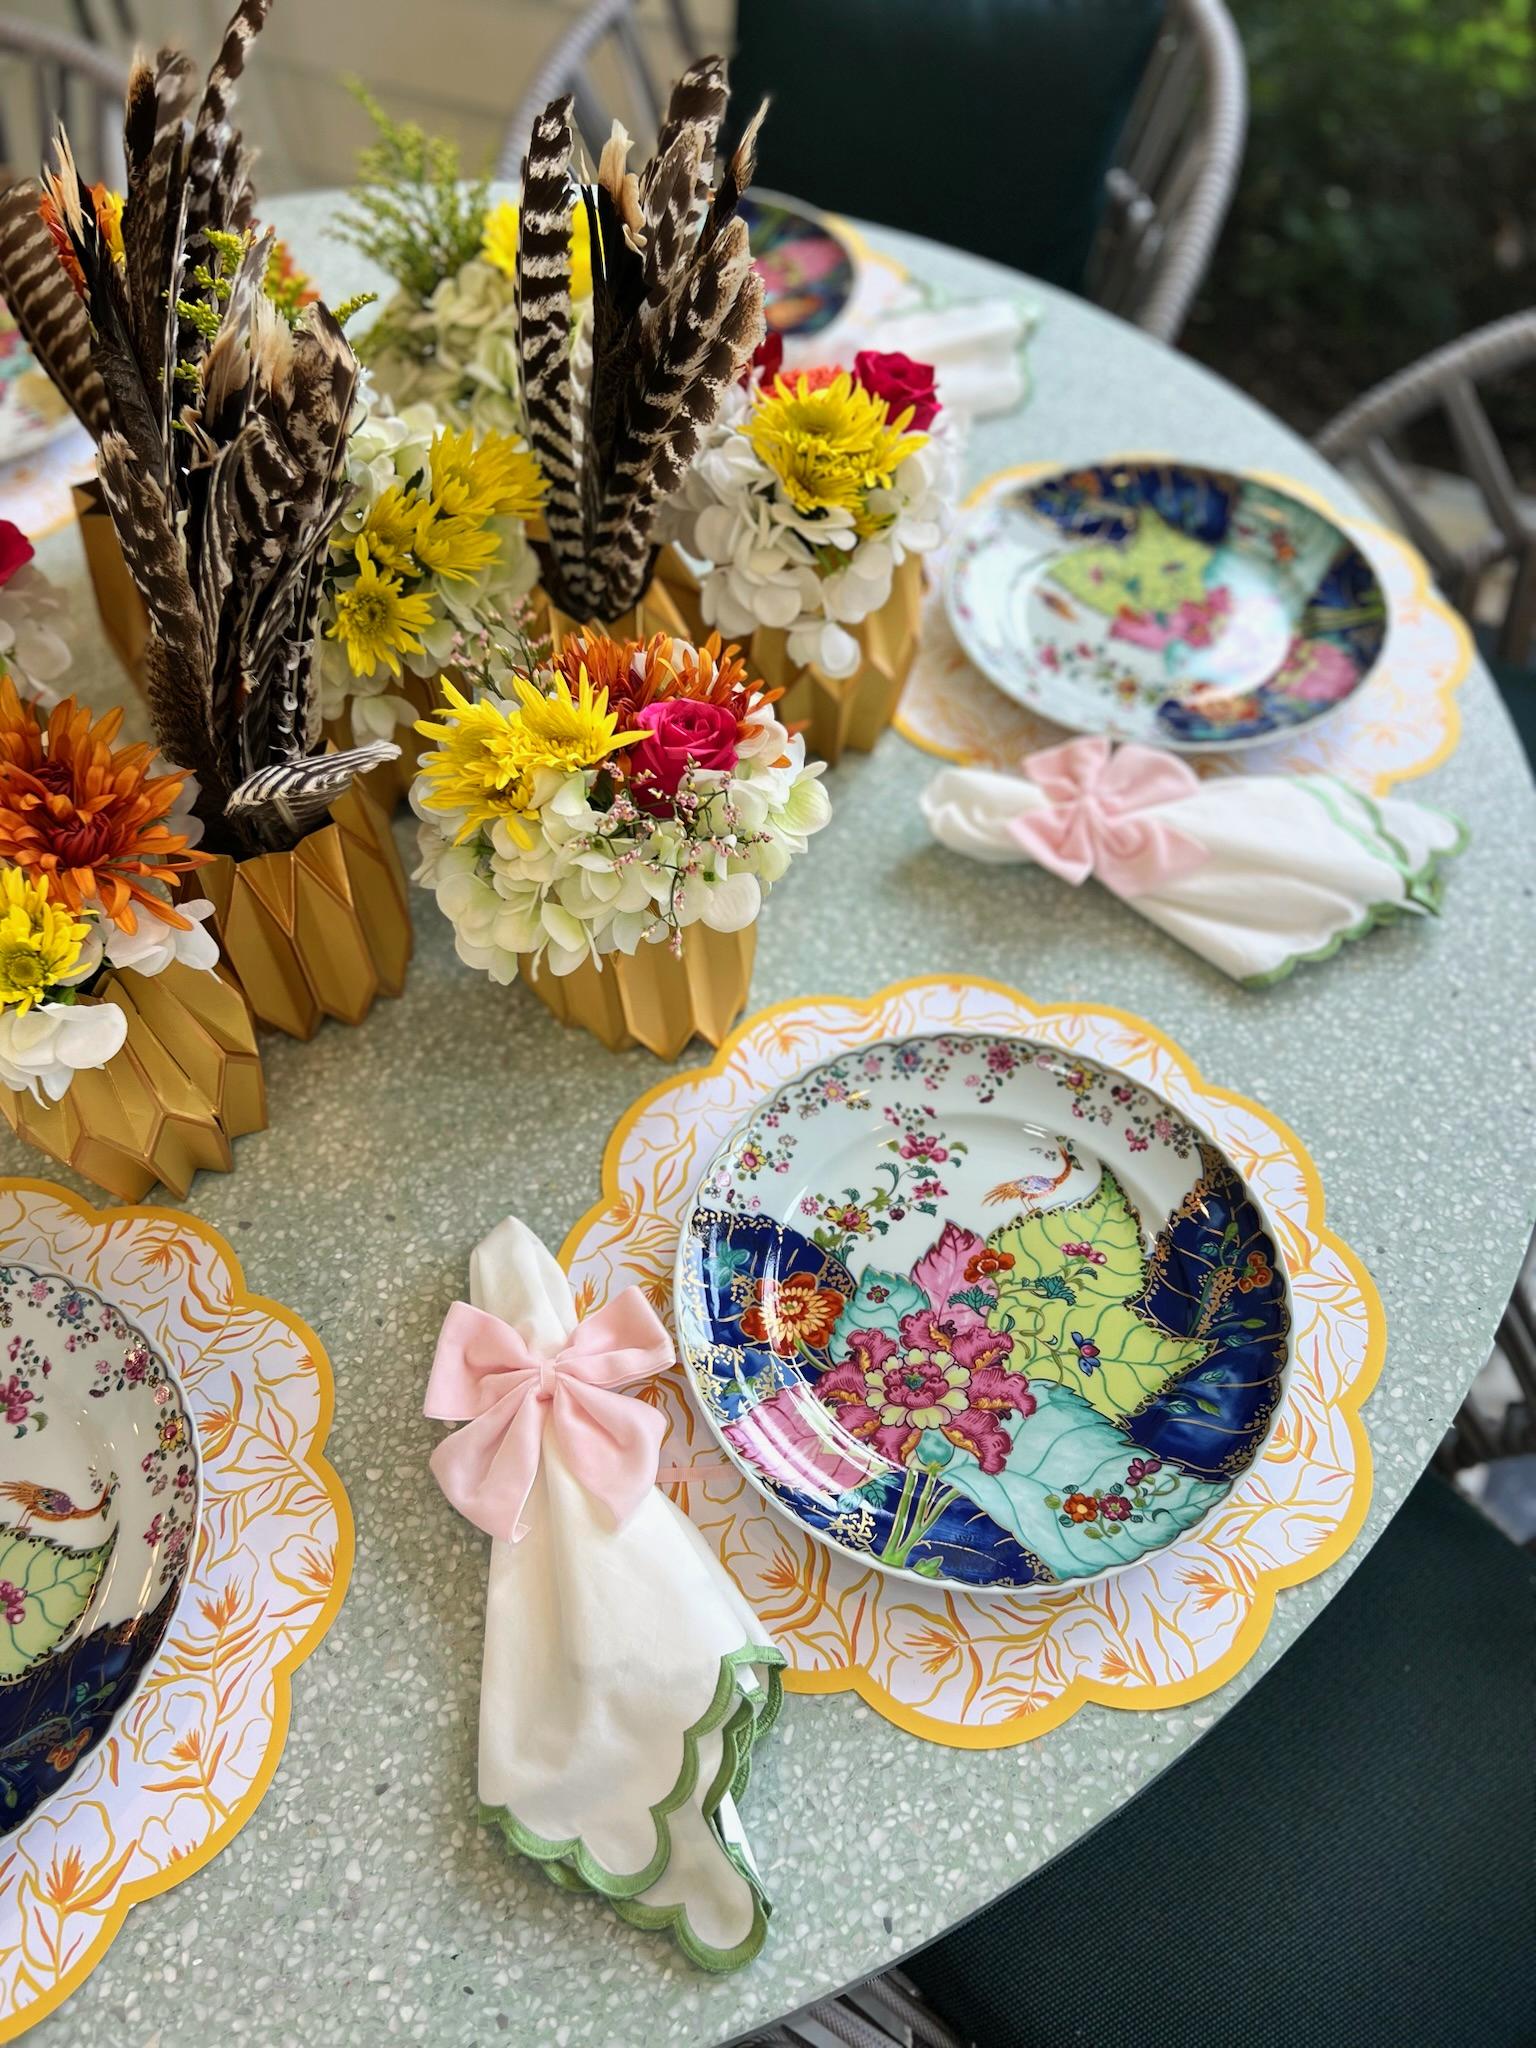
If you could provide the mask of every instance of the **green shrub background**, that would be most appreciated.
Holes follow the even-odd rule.
[[[1536,304],[1536,0],[1229,0],[1247,51],[1252,110],[1240,191],[1182,344],[1309,434],[1368,385],[1477,324]],[[1536,373],[1496,394],[1496,418],[1527,481],[1536,481]]]

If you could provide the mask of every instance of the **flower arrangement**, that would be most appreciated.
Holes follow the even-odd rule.
[[[386,271],[398,287],[359,342],[360,355],[393,405],[405,410],[426,403],[445,421],[483,433],[515,434],[522,431],[515,286],[519,217],[516,204],[491,201],[488,180],[464,181],[457,147],[408,123],[395,122],[367,90],[354,84],[355,95],[375,125],[376,139],[360,153],[354,210],[340,217],[334,231]],[[587,216],[577,208],[569,231],[572,298],[583,308],[591,299],[591,257]]]
[[[178,896],[184,878],[210,857],[196,850],[202,827],[191,811],[196,790],[186,776],[156,772],[156,755],[148,744],[117,745],[121,710],[95,720],[71,698],[55,706],[46,718],[22,701],[9,677],[0,676],[0,1085],[58,1102],[80,1071],[102,1067],[122,1048],[127,1031],[126,1012],[112,1003],[88,1001],[112,969],[150,979],[175,963],[206,972],[216,967],[219,948],[204,923],[213,905]]]
[[[790,663],[837,678],[855,675],[864,656],[855,628],[887,604],[899,566],[939,545],[954,492],[954,464],[931,368],[902,355],[860,351],[851,370],[831,365],[787,375],[779,368],[783,344],[761,350],[746,383],[732,394],[672,503],[664,530],[699,567],[703,618],[724,633],[742,638],[763,627],[785,633]]]
[[[555,656],[524,645],[513,660],[493,656],[473,699],[448,686],[442,714],[417,728],[436,745],[422,759],[411,800],[421,822],[419,880],[433,888],[466,963],[507,984],[527,957],[561,977],[608,954],[633,955],[641,945],[664,940],[678,953],[692,924],[730,933],[753,923],[765,892],[830,816],[820,769],[774,714],[774,694],[752,681],[737,649],[712,636],[700,647],[667,635],[621,642],[589,630],[570,637]]]
[[[67,670],[73,657],[66,637],[67,611],[64,596],[35,565],[33,545],[14,523],[0,518],[0,665],[10,676],[17,690],[35,701],[53,702],[52,684]]]
[[[522,441],[493,430],[476,443],[472,430],[437,426],[432,408],[423,403],[398,416],[372,408],[349,436],[346,470],[353,494],[332,538],[321,601],[320,707],[326,720],[339,722],[346,743],[389,739],[418,712],[400,691],[404,672],[423,679],[437,675],[459,652],[465,637],[491,633],[513,614],[538,575],[524,527],[541,505],[544,484]]]

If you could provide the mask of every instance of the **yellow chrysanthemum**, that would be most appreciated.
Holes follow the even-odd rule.
[[[46,881],[29,879],[20,868],[10,867],[0,871],[0,1009],[13,1008],[23,1014],[45,998],[50,988],[76,968],[90,927],[52,899]]]
[[[498,557],[501,538],[475,518],[442,515],[428,505],[417,529],[414,554],[423,571],[453,581],[469,581],[482,574]]]
[[[509,277],[515,277],[520,209],[512,202],[502,202],[491,209],[485,219],[481,257]],[[576,298],[588,297],[592,289],[590,230],[585,205],[578,200],[573,209],[570,248],[572,296]]]
[[[400,655],[424,652],[418,633],[432,624],[432,606],[426,597],[406,595],[398,578],[381,574],[364,540],[358,539],[355,550],[359,573],[355,583],[336,590],[335,617],[327,629],[327,636],[343,643],[352,672],[360,677],[372,674],[382,662],[395,676],[401,673]]]
[[[520,674],[511,678],[520,703],[522,722],[529,739],[532,766],[562,771],[594,765],[615,750],[648,737],[644,730],[617,731],[617,717],[609,711],[607,690],[595,690],[584,665],[580,670],[575,697],[564,675],[553,675],[550,695]]]
[[[524,846],[533,842],[526,820],[536,815],[535,776],[545,768],[562,773],[595,764],[617,748],[644,737],[643,732],[616,732],[605,692],[595,692],[583,672],[575,699],[562,678],[549,698],[522,676],[513,678],[518,700],[516,707],[492,701],[471,701],[444,678],[445,710],[440,720],[419,720],[415,731],[436,743],[437,751],[423,756],[419,767],[426,784],[421,800],[427,809],[462,815],[456,841],[461,842],[481,827],[501,821]]]
[[[415,492],[398,483],[389,487],[370,509],[360,537],[342,536],[337,552],[352,553],[359,537],[366,546],[370,557],[386,575],[409,575],[415,573],[418,531],[429,511]]]
[[[545,493],[545,484],[533,455],[518,437],[491,432],[476,443],[472,428],[456,432],[442,427],[434,440],[430,463],[433,501],[440,512],[475,519],[510,516],[526,521],[539,512]]]
[[[745,429],[756,454],[778,477],[791,504],[804,515],[839,507],[852,513],[859,534],[872,533],[883,522],[866,508],[867,493],[891,486],[899,463],[926,443],[927,435],[903,432],[910,411],[892,423],[887,403],[861,387],[845,371],[816,385],[803,374],[793,381],[782,375],[758,398]]]

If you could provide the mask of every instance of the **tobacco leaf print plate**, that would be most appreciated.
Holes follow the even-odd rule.
[[[705,1169],[684,1219],[675,1271],[679,1341],[694,1390],[724,1449],[777,1508],[858,1563],[978,1592],[1093,1579],[1164,1547],[1203,1519],[1254,1461],[1281,1400],[1293,1322],[1288,1278],[1272,1227],[1238,1170],[1209,1137],[1148,1088],[1090,1059],[1029,1038],[943,1033],[850,1050],[776,1088]]]
[[[1387,637],[1387,606],[1376,570],[1348,533],[1321,510],[1267,481],[1177,464],[1130,459],[1044,476],[988,501],[969,516],[952,555],[945,590],[951,625],[966,655],[1007,695],[1055,724],[1178,750],[1224,750],[1250,746],[1311,727],[1349,700],[1371,675]]]
[[[64,1784],[127,1709],[162,1640],[186,1580],[199,1511],[199,1453],[183,1393],[165,1360],[116,1306],[73,1280],[16,1263],[0,1264],[0,1835],[9,1833]]]
[[[818,334],[831,326],[845,309],[853,292],[854,266],[849,250],[824,222],[789,201],[762,190],[752,190],[742,198],[737,207],[747,224],[754,265],[764,282],[764,310],[768,329],[785,336]]]

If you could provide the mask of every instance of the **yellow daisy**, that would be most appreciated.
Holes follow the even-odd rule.
[[[521,706],[522,723],[529,737],[529,758],[535,768],[552,768],[563,772],[595,764],[616,750],[648,737],[644,730],[617,731],[617,717],[609,711],[607,690],[594,690],[585,666],[580,669],[575,697],[564,675],[552,675],[549,695],[521,674],[511,678]]]
[[[499,536],[475,518],[447,516],[428,505],[416,531],[414,555],[423,570],[451,581],[473,581],[497,559],[501,545]]]
[[[446,702],[441,719],[417,721],[416,732],[436,743],[436,751],[422,756],[419,769],[426,785],[420,798],[426,809],[462,815],[455,843],[462,842],[480,828],[501,821],[523,846],[533,843],[527,821],[536,815],[535,778],[542,769],[561,773],[596,764],[614,750],[646,736],[640,732],[616,732],[605,692],[595,692],[583,671],[575,699],[562,677],[549,697],[525,677],[513,676],[518,704],[470,700],[445,678],[442,685]]]
[[[431,513],[414,492],[398,482],[385,491],[371,508],[359,537],[343,536],[337,543],[337,552],[353,553],[358,537],[363,541],[373,562],[388,575],[409,575],[415,573],[418,530]]]
[[[513,517],[526,521],[539,512],[545,493],[545,484],[533,455],[518,437],[493,432],[485,435],[477,445],[471,428],[456,433],[442,427],[434,440],[430,462],[434,502],[441,513],[472,518]]]
[[[355,549],[359,572],[355,583],[339,588],[334,596],[335,617],[327,628],[327,636],[343,643],[353,674],[369,676],[383,663],[395,676],[401,673],[400,655],[424,652],[418,633],[432,624],[432,608],[428,598],[404,594],[399,578],[383,575],[369,553],[366,541],[359,537]]]
[[[485,220],[481,257],[508,277],[516,277],[519,208],[511,202],[501,202],[489,211]],[[590,230],[585,205],[578,199],[573,209],[570,244],[571,286],[573,298],[586,298],[592,289]]]
[[[794,508],[805,515],[836,508],[851,512],[860,535],[872,533],[884,522],[865,506],[868,492],[891,486],[898,465],[926,442],[928,436],[903,432],[910,411],[892,424],[887,403],[856,384],[845,370],[825,381],[814,384],[803,372],[794,382],[782,375],[757,399],[745,430],[757,455],[775,473]]]
[[[13,1008],[24,1015],[77,966],[89,928],[88,923],[52,901],[46,881],[29,879],[20,868],[9,867],[0,872],[0,1009]]]

